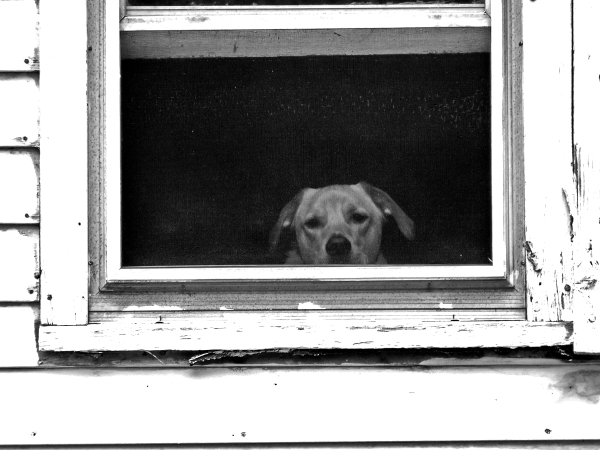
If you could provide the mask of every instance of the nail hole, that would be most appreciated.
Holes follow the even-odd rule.
[[[23,136],[22,140],[26,142],[28,141],[28,140],[27,136]]]
[[[47,297],[47,300],[51,301],[52,299],[52,295],[49,294]]]
[[[28,293],[31,294],[35,293],[34,292],[34,290],[32,289],[28,289]]]
[[[78,225],[81,226],[81,222],[78,222]]]
[[[28,59],[24,59],[24,63],[27,64],[29,64],[30,60]]]
[[[28,213],[25,213],[25,218],[29,218],[30,217]]]

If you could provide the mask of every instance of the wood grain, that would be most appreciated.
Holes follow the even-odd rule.
[[[250,30],[182,31],[141,31],[121,33],[121,49],[123,58],[190,58],[213,57],[266,57],[289,56],[328,55],[419,54],[440,53],[473,53],[490,51],[490,29],[482,27],[474,28],[447,28],[363,29],[313,30]]]
[[[571,190],[571,75],[571,44],[570,1],[554,4],[523,1],[523,19],[525,23],[536,23],[536,26],[523,26],[523,107],[525,166],[525,203],[526,233],[524,245],[527,253],[527,291],[528,319],[534,321],[550,321],[571,320],[571,294],[566,286],[572,284],[571,265],[571,244],[570,219],[563,192]],[[545,16],[545,21],[536,19]]]
[[[597,285],[600,278],[600,266],[597,248],[600,236],[600,131],[598,125],[600,121],[600,52],[596,44],[600,39],[600,32],[594,19],[600,16],[600,4],[593,2],[574,3],[574,43],[576,50],[574,54],[574,138],[571,159],[573,188],[568,198],[569,213],[571,217],[574,265],[572,290],[575,326],[575,351],[582,353],[600,354],[600,289]]]

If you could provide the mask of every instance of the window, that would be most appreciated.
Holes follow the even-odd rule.
[[[89,286],[66,299],[45,296],[45,324],[90,324],[86,327],[45,327],[43,335],[49,349],[166,349],[302,347],[445,347],[545,345],[570,339],[566,323],[537,325],[527,321],[523,264],[522,147],[519,141],[519,104],[518,8],[513,3],[353,5],[338,6],[162,7],[90,3],[90,112],[89,195],[79,201],[91,220],[76,221],[82,231],[89,225]],[[411,244],[391,229],[390,265],[284,265],[257,251],[282,208],[300,186],[357,182],[363,177],[383,187],[413,216],[421,237]]]

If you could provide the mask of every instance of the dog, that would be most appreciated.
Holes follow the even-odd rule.
[[[301,265],[306,264],[387,264],[386,260],[380,251],[382,228],[388,217],[393,217],[401,233],[409,240],[413,240],[415,236],[414,222],[396,203],[387,193],[365,182],[361,182],[354,185],[332,185],[318,189],[308,188],[302,190],[282,209],[270,236],[270,252],[276,251],[283,230],[289,229],[295,233],[296,247],[288,253],[285,264]]]

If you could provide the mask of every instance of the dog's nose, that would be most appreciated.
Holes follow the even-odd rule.
[[[332,236],[328,241],[325,248],[327,253],[332,256],[341,256],[346,255],[350,253],[352,248],[351,242],[346,238],[342,236]]]

